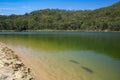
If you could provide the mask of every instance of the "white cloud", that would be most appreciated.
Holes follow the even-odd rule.
[[[29,12],[33,9],[29,6],[26,6],[22,5],[24,6],[20,6],[14,7],[15,6],[7,7],[8,6],[4,7],[5,6],[0,7],[0,15],[13,14],[15,14],[19,13],[17,14],[22,13],[20,14],[24,13]],[[3,13],[4,13],[5,14],[3,14]]]
[[[0,13],[0,15],[4,15],[4,13]]]
[[[20,10],[31,10],[31,7],[27,6],[24,6],[15,8],[5,7],[0,7],[0,11],[7,11]]]
[[[16,10],[16,8],[13,8],[3,7],[1,8],[0,9],[2,11],[12,10]]]
[[[21,9],[26,10],[30,10],[32,8],[29,6],[22,6]]]

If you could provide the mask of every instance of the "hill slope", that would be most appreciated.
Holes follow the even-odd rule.
[[[65,10],[53,9],[49,9],[34,11],[28,14],[27,12],[25,15],[18,15],[4,16],[0,16],[0,30],[16,30],[20,31],[25,30],[41,30],[45,29],[58,30],[75,30],[90,31],[88,30],[97,31],[120,31],[120,2],[117,3],[111,6],[94,10],[89,10],[81,11],[83,10],[73,11]]]

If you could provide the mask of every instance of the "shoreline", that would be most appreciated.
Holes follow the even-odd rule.
[[[27,67],[24,63],[24,62],[16,52],[11,49],[6,45],[5,44],[0,42],[0,80],[35,80],[35,73],[34,75],[31,69],[32,68]]]
[[[21,31],[11,30],[0,30],[0,32],[120,32],[120,31],[116,31],[104,30],[53,30],[45,29],[43,30],[25,30]]]

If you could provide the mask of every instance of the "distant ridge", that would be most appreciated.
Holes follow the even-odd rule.
[[[67,10],[51,9],[47,9],[34,11],[30,13],[26,13],[25,15],[20,15],[2,16],[1,14],[0,19],[0,30],[13,30],[18,31],[35,30],[66,30],[70,30],[87,31],[120,31],[120,2],[118,2],[110,6],[94,10],[76,10],[78,11],[71,10]]]

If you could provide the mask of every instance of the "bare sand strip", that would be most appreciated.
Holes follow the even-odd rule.
[[[30,68],[26,67],[19,57],[18,57],[14,51],[9,48],[4,44],[0,42],[0,80],[35,80],[34,74],[32,73]]]

